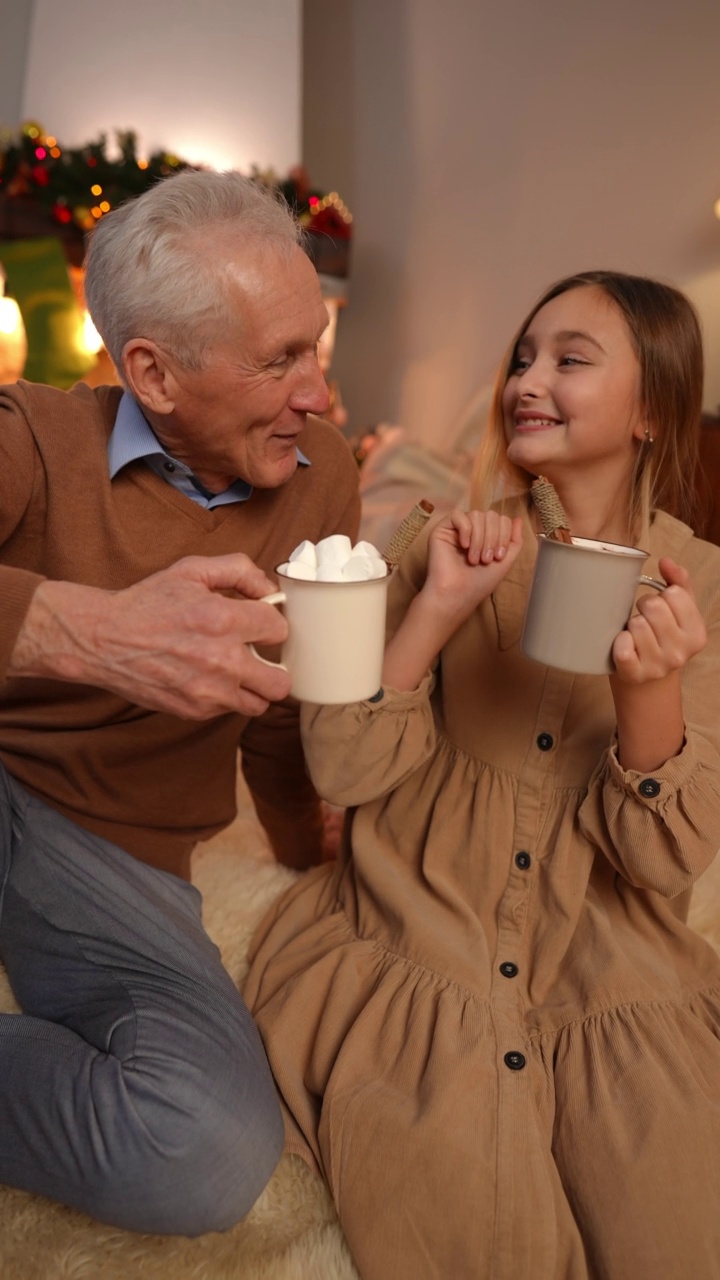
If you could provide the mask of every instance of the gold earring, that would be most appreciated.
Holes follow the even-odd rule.
[[[650,433],[650,429],[646,426],[644,430],[644,441],[648,446],[652,446],[654,443],[654,437]]]

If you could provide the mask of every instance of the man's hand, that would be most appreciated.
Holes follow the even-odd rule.
[[[287,623],[275,607],[260,603],[260,597],[276,590],[274,584],[243,553],[217,557],[188,557],[122,591],[110,592],[75,584],[46,581],[37,588],[16,643],[8,671],[8,677],[31,676],[65,680],[104,688],[140,706],[171,713],[187,719],[206,719],[229,712],[255,716],[289,693],[290,678],[283,670],[265,665],[252,655],[247,644],[279,644],[287,637]],[[237,592],[243,599],[228,598],[223,592]]]

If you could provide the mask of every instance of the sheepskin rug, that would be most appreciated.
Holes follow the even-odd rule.
[[[94,1222],[82,1214],[33,1195],[0,1187],[0,1275],[3,1280],[359,1280],[326,1188],[297,1157],[285,1156],[249,1216],[229,1232],[192,1239],[134,1234]],[[192,876],[203,894],[206,927],[221,949],[227,969],[240,985],[244,979],[249,938],[267,907],[297,875],[274,862],[245,791],[239,791],[239,815],[232,827],[196,852]],[[720,951],[720,858],[696,887],[690,923]],[[0,1009],[12,1011],[17,1008],[4,975],[0,973]]]

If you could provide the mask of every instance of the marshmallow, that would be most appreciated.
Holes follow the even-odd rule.
[[[318,561],[315,545],[307,540],[303,540],[291,553],[289,557],[289,563],[300,562],[316,569]]]
[[[372,560],[379,560],[378,552],[374,545],[367,541],[361,540],[356,543],[352,550],[353,557],[358,555],[368,557]]]
[[[282,572],[289,578],[305,580],[316,580],[316,570],[314,566],[308,564],[301,560],[295,560],[287,563],[279,567]]]
[[[366,541],[360,541],[353,547],[350,539],[345,535],[333,535],[321,540],[316,546],[307,539],[299,544],[290,555],[288,562],[278,567],[286,577],[327,582],[362,581],[385,577],[388,571],[386,564],[372,544]]]
[[[345,580],[342,567],[336,564],[320,564],[317,569],[315,577],[317,582],[341,582]]]
[[[316,544],[317,564],[321,566],[326,565],[333,565],[341,567],[345,564],[352,554],[352,542],[346,535],[332,535],[323,539]]]
[[[368,580],[379,575],[377,571],[376,559],[365,555],[361,555],[353,554],[343,567],[342,571],[342,575],[345,580],[356,581]]]

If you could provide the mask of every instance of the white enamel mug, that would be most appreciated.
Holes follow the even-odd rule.
[[[609,674],[615,670],[611,655],[615,638],[626,626],[632,612],[638,587],[646,586],[662,592],[667,584],[643,575],[642,570],[649,553],[641,549],[613,543],[574,537],[571,544],[556,541],[541,534],[538,538],[538,554],[526,612],[520,646],[526,656],[545,665],[583,674]]]
[[[291,694],[300,700],[324,704],[340,704],[360,701],[375,695],[381,687],[385,640],[388,576],[360,581],[328,582],[289,578],[280,565],[275,571],[282,584],[282,590],[262,598],[266,603],[283,605],[288,625],[288,637],[283,647],[281,665],[291,676]]]

